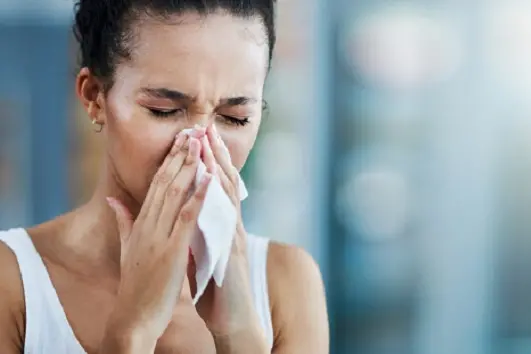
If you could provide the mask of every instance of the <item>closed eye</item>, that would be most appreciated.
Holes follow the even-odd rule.
[[[238,117],[226,115],[218,114],[218,118],[219,117],[226,123],[232,125],[240,126],[244,126],[249,123],[249,117]]]
[[[164,118],[179,114],[185,113],[185,110],[181,108],[168,110],[153,108],[147,108],[148,111],[154,116],[160,118]]]

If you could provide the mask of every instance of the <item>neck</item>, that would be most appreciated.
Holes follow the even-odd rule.
[[[111,166],[106,166],[102,170],[98,184],[92,197],[85,205],[75,211],[70,221],[66,241],[76,254],[89,264],[94,265],[93,271],[97,269],[115,276],[119,276],[120,270],[120,261],[121,245],[115,215],[107,203],[106,198],[113,197],[121,201],[130,211],[135,218],[141,206],[120,185],[119,181],[116,177]]]

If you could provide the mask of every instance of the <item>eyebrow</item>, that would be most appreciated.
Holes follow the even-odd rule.
[[[193,101],[196,99],[192,96],[175,90],[164,88],[144,88],[140,90],[143,93],[154,98],[164,99],[168,99],[176,101],[181,100]],[[220,105],[237,106],[256,103],[258,101],[256,98],[250,97],[241,96],[237,97],[224,98],[220,100]]]
[[[154,98],[166,99],[175,100],[193,100],[193,97],[178,91],[164,88],[144,88],[140,90],[143,93]]]
[[[242,97],[235,97],[222,99],[221,102],[222,105],[236,106],[256,103],[258,100],[254,98],[241,96]]]

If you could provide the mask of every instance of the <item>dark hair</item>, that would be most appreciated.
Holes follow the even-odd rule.
[[[134,21],[139,19],[141,15],[165,19],[172,15],[193,11],[201,15],[206,15],[221,10],[242,18],[259,17],[263,22],[268,42],[269,54],[269,61],[268,66],[270,66],[273,51],[276,40],[274,13],[276,0],[78,0],[75,5],[75,22],[73,30],[80,47],[80,63],[82,67],[88,67],[94,75],[104,80],[107,85],[112,85],[113,77],[116,66],[120,59],[130,59],[131,53],[130,45],[134,36],[131,27]]]

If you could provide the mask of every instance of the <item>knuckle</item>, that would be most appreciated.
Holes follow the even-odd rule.
[[[184,165],[190,167],[196,165],[197,163],[196,158],[195,160],[192,156],[188,156],[185,158]]]
[[[187,224],[193,221],[194,219],[194,215],[193,210],[189,209],[191,208],[186,207],[181,210],[179,217],[180,222],[183,224]]]
[[[234,187],[238,185],[238,173],[235,168],[232,168],[230,172],[229,173],[229,178]]]
[[[182,188],[178,185],[174,183],[170,185],[167,191],[167,196],[170,197],[175,197],[179,196],[182,192]]]
[[[179,150],[182,152],[188,152],[189,148],[189,141],[187,138],[187,141],[180,145]]]
[[[206,194],[206,189],[203,190],[199,189],[198,189],[194,195],[194,197],[197,201],[201,201],[205,198]]]
[[[179,147],[175,144],[174,144],[171,149],[169,155],[171,157],[172,157],[176,156],[179,150]]]
[[[235,190],[234,184],[232,182],[228,180],[226,184],[225,182],[225,186],[227,190],[227,191],[230,195],[234,194]]]
[[[155,183],[160,184],[164,184],[169,182],[171,178],[170,174],[166,171],[162,171],[158,172],[155,178]]]
[[[188,145],[186,144],[182,145],[178,150],[179,154],[183,155],[187,155],[189,151]]]

